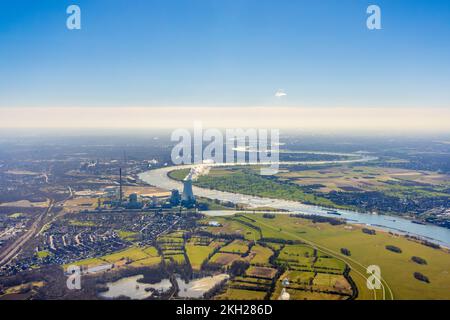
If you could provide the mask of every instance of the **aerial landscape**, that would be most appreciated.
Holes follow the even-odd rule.
[[[105,299],[120,298],[143,299],[197,298],[220,299],[280,299],[284,289],[292,299],[448,299],[450,282],[449,270],[450,220],[450,168],[441,156],[450,153],[450,144],[440,141],[417,140],[367,143],[363,154],[359,140],[346,144],[346,155],[334,151],[319,138],[286,136],[279,174],[272,176],[261,176],[257,165],[204,164],[172,167],[164,133],[153,133],[151,146],[146,145],[148,137],[26,138],[1,140],[1,271],[2,299]],[[382,271],[381,289],[368,290],[366,267],[374,264],[379,265]],[[68,266],[79,266],[83,277],[80,291],[66,288]],[[197,167],[210,167],[192,180],[184,179]],[[318,151],[301,153],[300,149],[309,150],[313,138]],[[423,160],[421,148],[427,149],[425,166]],[[349,140],[343,137],[335,140],[337,145]],[[415,149],[400,147],[414,142]],[[118,139],[121,143],[107,144]]]
[[[104,11],[104,1],[20,1],[0,4],[0,300],[139,300],[204,301],[365,300],[450,300],[450,58],[450,11],[447,2],[435,0],[410,4],[412,19],[402,9],[408,2],[324,1],[282,1],[253,1],[137,1],[132,5],[120,0]]]

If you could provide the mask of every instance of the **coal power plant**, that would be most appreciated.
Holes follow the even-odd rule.
[[[189,173],[187,177],[183,180],[183,191],[181,199],[182,204],[185,206],[193,206],[195,203],[195,198],[192,187],[192,173]]]

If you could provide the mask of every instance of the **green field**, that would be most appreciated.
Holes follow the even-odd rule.
[[[74,265],[86,267],[90,267],[107,264],[109,263],[114,264],[121,262],[128,262],[130,266],[134,267],[151,266],[157,265],[162,261],[155,247],[139,247],[133,246],[126,249],[103,256],[95,258],[86,259],[64,265],[65,270],[69,265]]]
[[[185,241],[184,237],[185,231],[175,231],[177,232],[172,232],[166,235],[158,237],[157,242],[158,247],[162,250],[162,253],[165,263],[169,264],[173,263],[181,265],[186,263],[185,254]]]
[[[100,266],[99,265],[107,264],[108,263],[100,258],[87,258],[89,259],[85,259],[77,261],[63,265],[63,269],[66,270],[69,266],[73,266],[88,267]]]
[[[251,265],[252,264],[263,265],[269,264],[269,261],[270,257],[275,253],[269,248],[267,248],[257,244],[251,248],[251,253],[249,254],[253,256],[250,260]]]
[[[94,227],[95,225],[95,223],[91,221],[83,221],[75,220],[71,220],[70,219],[69,224],[73,226],[84,227]]]
[[[147,258],[148,256],[143,250],[142,248],[136,247],[131,247],[127,249],[122,251],[121,251],[108,255],[102,257],[101,259],[106,261],[112,263],[116,262],[120,260],[130,260],[135,261]]]
[[[220,252],[226,252],[230,253],[243,254],[247,252],[248,250],[248,243],[244,241],[240,240],[235,240],[229,244],[225,246],[220,249]]]
[[[275,219],[264,219],[261,214],[252,214],[248,216],[256,221],[256,225],[260,226],[264,237],[274,237],[293,240],[303,240],[321,252],[334,257],[342,261],[320,259],[317,267],[330,267],[338,269],[342,268],[344,262],[348,264],[352,270],[350,274],[358,286],[360,299],[372,299],[376,296],[377,300],[383,297],[383,290],[370,291],[366,286],[366,267],[370,265],[380,265],[382,277],[385,281],[385,297],[399,299],[450,299],[450,278],[449,274],[450,254],[442,249],[434,249],[402,237],[394,236],[388,233],[379,231],[373,236],[361,232],[361,228],[356,226],[349,228],[344,225],[334,226],[324,223],[313,223],[309,220],[282,215],[277,215]],[[430,283],[421,282],[415,279],[412,274],[417,271],[424,274],[430,279]],[[419,256],[427,261],[428,265],[419,265],[411,261],[411,256]],[[394,245],[402,249],[401,255],[384,249],[387,244]],[[309,251],[298,249],[296,253],[283,255],[289,258],[304,259],[300,254]],[[348,248],[351,252],[351,257],[346,257],[340,253],[340,248]]]
[[[216,299],[223,300],[262,300],[266,297],[266,293],[261,291],[245,290],[230,288],[228,288],[226,292],[223,294],[216,297]]]
[[[207,226],[205,229],[213,234],[218,235],[223,234],[230,235],[242,235],[247,240],[259,240],[260,236],[259,232],[249,227],[241,222],[239,218],[225,217],[215,217],[214,219],[210,219],[220,223],[222,227]]]
[[[191,243],[186,244],[185,248],[192,268],[196,271],[200,270],[202,264],[214,250],[218,244],[213,242],[211,242],[211,244],[204,246]]]
[[[149,256],[149,257],[134,261],[130,264],[130,266],[135,267],[142,267],[158,265],[161,261],[161,257],[159,256],[155,257]]]
[[[128,231],[122,230],[118,230],[116,231],[119,237],[124,240],[128,241],[132,241],[137,239],[139,235],[139,233],[137,232]]]
[[[284,247],[281,251],[279,255],[279,259],[283,259],[287,260],[292,259],[306,258],[313,257],[314,253],[314,249],[312,247],[304,245],[289,245]]]
[[[281,279],[288,278],[290,282],[295,283],[305,284],[309,284],[313,280],[315,276],[315,272],[305,272],[292,270],[288,270],[281,278]]]
[[[47,251],[38,251],[37,253],[36,251],[36,255],[39,259],[43,259],[51,255],[51,253]]]

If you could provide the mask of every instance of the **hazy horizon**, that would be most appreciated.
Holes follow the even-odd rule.
[[[57,108],[15,108],[0,108],[0,127],[4,129],[116,129],[124,130],[129,129],[143,130],[152,129],[170,129],[182,127],[191,128],[195,121],[201,121],[204,127],[227,128],[268,128],[291,129],[307,131],[343,132],[442,133],[450,133],[450,110],[445,108],[328,108],[288,107],[248,107],[244,108],[232,107],[227,108],[189,107],[116,107],[112,108],[100,107],[86,108],[65,107]]]

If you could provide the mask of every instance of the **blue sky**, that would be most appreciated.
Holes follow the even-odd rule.
[[[379,107],[450,107],[450,1],[374,0],[370,1],[348,0],[156,0],[70,0],[0,0],[0,107],[51,107],[202,106],[238,106]],[[366,9],[369,4],[378,4],[382,11],[382,30],[372,32],[366,28]],[[82,12],[82,30],[71,31],[66,28],[66,7],[71,4],[79,5]],[[280,88],[288,94],[280,99],[273,96]]]

